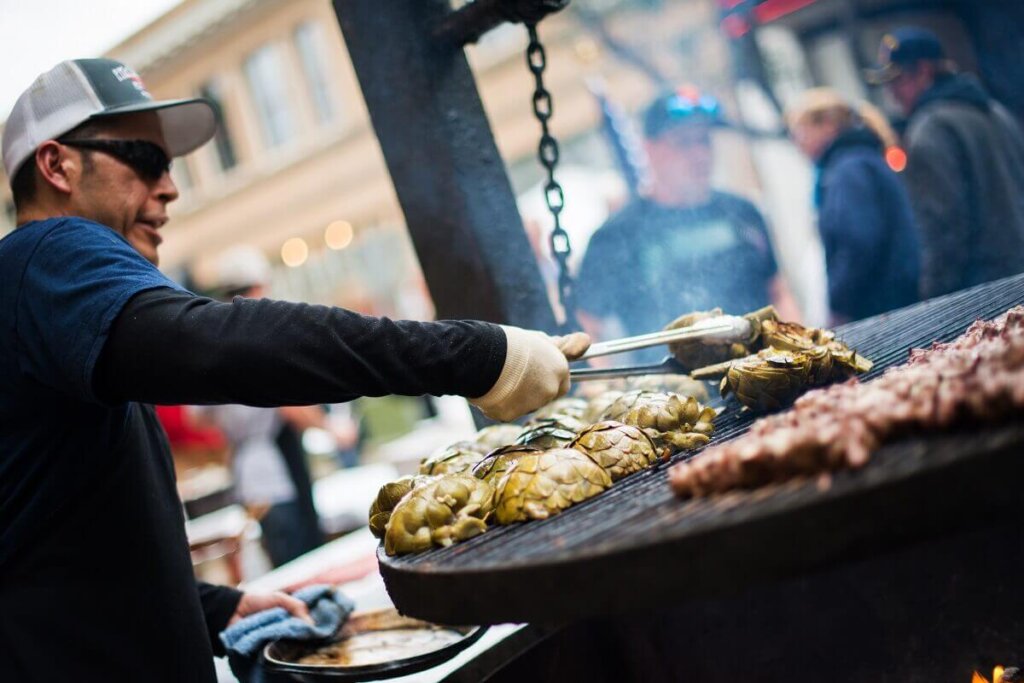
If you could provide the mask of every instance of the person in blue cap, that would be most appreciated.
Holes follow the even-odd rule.
[[[933,297],[1024,271],[1024,132],[1010,113],[987,93],[973,76],[958,72],[935,34],[923,28],[904,27],[882,37],[878,67],[866,73],[868,82],[884,86],[908,119],[904,142],[907,154],[906,180],[920,234],[922,254],[920,291],[923,297]]]
[[[592,235],[579,271],[577,292],[582,322],[589,332],[606,338],[620,333],[635,335],[657,331],[681,314],[718,307],[731,314],[741,314],[773,303],[786,320],[800,317],[796,305],[777,267],[772,243],[764,218],[749,200],[712,188],[712,130],[726,124],[718,100],[687,86],[656,98],[645,110],[643,129],[651,180],[647,194],[627,204]],[[637,359],[656,360],[660,350],[636,353]]]

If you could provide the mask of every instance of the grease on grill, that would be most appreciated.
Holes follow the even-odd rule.
[[[339,666],[349,667],[373,665],[395,660],[404,659],[432,652],[462,640],[463,634],[444,627],[425,627],[418,628],[399,628],[355,634],[331,645],[322,648],[298,660],[299,664]]]
[[[346,668],[372,666],[414,658],[436,652],[459,642],[471,635],[476,627],[455,627],[443,626],[401,616],[393,608],[356,614],[346,623],[342,630],[331,642],[317,646],[292,642],[281,658],[287,662],[308,666]]]

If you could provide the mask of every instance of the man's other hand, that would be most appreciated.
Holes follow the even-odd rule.
[[[272,593],[244,593],[235,612],[228,623],[229,626],[250,615],[268,609],[276,607],[282,607],[294,616],[313,625],[306,603],[284,592],[274,592]]]

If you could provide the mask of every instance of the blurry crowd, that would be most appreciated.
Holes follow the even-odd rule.
[[[969,74],[959,72],[936,35],[925,29],[904,26],[883,37],[877,66],[864,75],[869,83],[883,87],[904,116],[899,137],[880,110],[865,102],[854,102],[832,89],[820,88],[802,93],[784,114],[791,138],[815,166],[814,203],[826,264],[830,324],[858,320],[933,297],[1024,271],[1024,137],[1019,122]],[[766,221],[748,200],[712,188],[712,132],[728,124],[716,99],[689,87],[656,98],[644,112],[643,131],[651,179],[649,191],[629,202],[593,234],[577,276],[581,324],[598,338],[652,332],[683,312],[719,307],[728,313],[742,313],[772,303],[787,320],[801,317],[776,261]]]

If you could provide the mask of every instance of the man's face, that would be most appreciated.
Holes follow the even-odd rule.
[[[108,226],[124,236],[141,255],[155,265],[159,262],[158,248],[163,238],[157,233],[168,220],[167,205],[178,197],[178,191],[167,171],[155,180],[143,178],[130,166],[116,157],[103,151],[86,151],[68,145],[71,154],[88,155],[89,159],[82,164],[83,171],[72,187],[70,212]],[[91,139],[142,140],[151,142],[168,151],[156,113],[146,112],[115,117],[103,122],[101,129],[87,137]]]
[[[886,85],[886,89],[905,116],[909,116],[921,95],[934,84],[934,72],[924,62],[919,64],[905,67],[897,77]]]
[[[712,167],[711,129],[707,125],[677,125],[645,143],[655,188],[655,195],[664,198],[671,198],[683,204],[703,200],[709,191]]]

